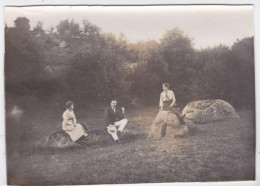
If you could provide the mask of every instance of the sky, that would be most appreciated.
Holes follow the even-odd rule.
[[[132,43],[140,41],[155,40],[159,40],[164,35],[166,31],[177,27],[193,38],[194,47],[198,49],[216,46],[222,44],[230,47],[238,39],[242,39],[246,37],[250,37],[254,35],[254,31],[253,6],[247,5],[200,5],[176,5],[172,6],[42,6],[20,7],[5,7],[5,23],[9,26],[14,26],[14,20],[18,17],[28,17],[32,29],[39,21],[43,22],[43,27],[48,30],[51,26],[56,27],[61,20],[72,19],[76,22],[82,25],[82,20],[86,19],[101,28],[103,32],[107,33],[109,32],[119,36],[120,33],[124,33],[127,40]]]

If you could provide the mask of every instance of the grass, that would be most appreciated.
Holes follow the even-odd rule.
[[[194,134],[184,138],[165,138],[161,140],[146,140],[146,136],[155,117],[157,110],[150,108],[143,110],[130,111],[127,117],[129,122],[126,128],[130,131],[127,136],[122,136],[123,144],[117,145],[111,142],[98,145],[81,148],[75,147],[64,149],[52,149],[42,146],[46,138],[53,130],[57,130],[61,125],[61,120],[59,115],[48,110],[42,112],[38,114],[25,116],[22,126],[11,120],[7,120],[8,184],[30,185],[65,184],[102,184],[139,183],[213,181],[255,180],[255,125],[253,112],[245,111],[238,113],[242,118],[233,120],[216,122],[198,125],[198,131]],[[100,119],[103,113],[80,113],[76,111],[79,121],[88,122],[90,127],[96,129],[103,128],[103,119]]]

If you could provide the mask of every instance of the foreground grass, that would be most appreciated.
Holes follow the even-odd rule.
[[[255,178],[254,173],[255,167],[255,137],[253,112],[243,112],[239,113],[241,118],[236,120],[216,122],[207,124],[199,125],[198,130],[195,134],[184,138],[176,138],[147,141],[146,136],[157,111],[152,109],[151,110],[134,113],[128,115],[129,123],[127,127],[131,135],[123,136],[124,144],[118,145],[111,143],[104,145],[79,148],[75,147],[67,149],[57,149],[41,148],[42,139],[55,127],[51,125],[46,125],[49,121],[55,119],[50,116],[45,120],[41,120],[42,123],[28,131],[31,137],[23,146],[22,150],[16,152],[14,143],[10,140],[10,147],[8,157],[8,180],[9,184],[35,184],[39,185],[54,184],[87,184],[138,183],[210,181],[251,180]],[[100,119],[87,117],[90,127],[95,128],[102,128]],[[35,131],[43,131],[40,133],[35,133]]]

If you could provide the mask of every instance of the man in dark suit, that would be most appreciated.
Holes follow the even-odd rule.
[[[112,101],[111,99],[111,106],[106,108],[105,111],[105,122],[107,130],[107,132],[111,135],[115,142],[120,143],[121,143],[119,138],[118,137],[118,133],[122,133],[128,121],[127,119],[124,119],[125,112],[125,108],[123,107],[120,109],[117,108],[117,100],[113,99]]]

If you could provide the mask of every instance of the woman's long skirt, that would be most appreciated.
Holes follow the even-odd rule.
[[[75,127],[71,125],[65,127],[64,131],[69,135],[73,142],[77,141],[80,137],[85,136],[87,136],[87,134],[81,124],[75,124]]]

